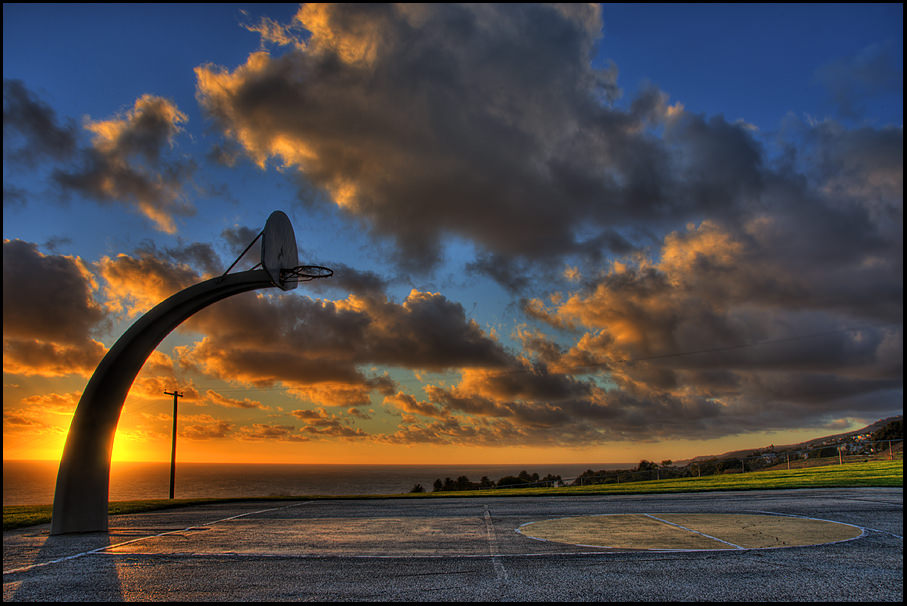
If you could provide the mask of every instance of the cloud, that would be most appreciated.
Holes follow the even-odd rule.
[[[492,252],[541,258],[550,253],[570,251],[575,245],[574,229],[591,219],[600,226],[618,210],[600,163],[609,146],[638,150],[637,160],[646,161],[652,151],[634,136],[644,116],[624,115],[599,103],[617,95],[613,71],[591,69],[588,59],[601,31],[597,8],[499,5],[474,6],[438,5],[429,7],[328,5],[305,5],[295,19],[312,34],[305,47],[277,57],[258,51],[232,72],[208,64],[197,68],[198,96],[203,106],[262,168],[271,160],[300,170],[311,181],[328,192],[340,208],[367,220],[376,233],[394,238],[408,267],[431,265],[439,260],[439,243],[446,234],[465,236]]]
[[[263,405],[261,402],[247,398],[241,400],[227,397],[213,390],[208,389],[205,393],[207,399],[213,403],[222,406],[232,408],[269,410],[270,407]]]
[[[295,426],[289,425],[260,424],[256,423],[249,426],[240,427],[235,434],[239,439],[244,440],[256,441],[261,440],[296,441],[299,442],[308,440],[309,438],[298,434]]]
[[[848,119],[858,119],[865,113],[864,103],[870,99],[889,93],[899,93],[903,91],[903,70],[897,67],[897,45],[890,41],[870,44],[852,56],[837,59],[822,66],[815,71],[813,80],[826,88],[835,104],[840,117]]]
[[[33,166],[39,159],[48,158],[56,160],[67,160],[75,153],[77,140],[76,126],[70,121],[64,125],[59,124],[54,110],[25,87],[21,80],[3,79],[3,121],[4,155],[7,160]],[[18,137],[24,143],[19,147],[13,148],[13,140]]]
[[[305,43],[302,38],[302,30],[296,22],[285,26],[266,16],[261,16],[258,23],[243,23],[242,26],[249,31],[254,32],[259,34],[261,38],[261,47],[264,48],[266,43],[276,44],[282,46],[296,46],[300,48],[305,48]],[[248,13],[242,9],[240,13],[247,17]]]
[[[369,438],[369,434],[361,429],[352,427],[339,415],[326,413],[323,408],[316,410],[295,410],[292,414],[304,422],[304,426],[299,430],[304,439],[334,438],[355,439]]]
[[[352,383],[348,383],[337,381],[327,381],[301,385],[295,385],[287,391],[300,399],[326,406],[334,406],[343,407],[369,405],[372,391],[386,393],[393,389],[394,382],[386,377],[373,377]]]
[[[55,169],[52,180],[66,193],[74,192],[103,203],[112,201],[135,206],[139,212],[152,221],[156,228],[167,233],[175,233],[174,215],[189,215],[195,212],[193,206],[184,199],[182,187],[194,171],[194,163],[185,160],[165,161],[164,153],[181,129],[179,125],[188,119],[170,100],[152,95],[144,95],[135,101],[133,108],[122,115],[106,120],[87,121],[84,128],[93,134],[92,146],[79,151],[79,167],[74,169]]]
[[[236,425],[227,421],[221,419],[217,419],[209,415],[181,415],[178,431],[181,438],[193,440],[202,440],[232,438],[237,432]]]
[[[445,418],[449,415],[438,407],[423,401],[418,401],[411,395],[403,392],[399,392],[391,396],[385,396],[383,403],[394,407],[405,412],[430,417],[441,418]]]
[[[440,371],[468,367],[499,367],[509,363],[511,356],[504,347],[468,318],[462,306],[439,294],[414,290],[401,302],[392,301],[384,292],[382,280],[369,272],[350,271],[349,287],[358,292],[336,300],[301,297],[275,297],[263,292],[234,296],[196,314],[178,329],[185,334],[204,336],[178,350],[180,368],[200,370],[216,377],[260,387],[283,383],[295,397],[327,406],[368,406],[372,393],[389,395],[395,392],[395,381],[378,369],[391,367]],[[190,244],[178,249],[160,250],[146,246],[132,254],[101,258],[96,267],[101,280],[106,310],[134,317],[181,289],[200,280],[197,261],[190,264],[181,262],[196,245]],[[225,397],[215,401],[226,404]]]
[[[94,294],[98,284],[81,258],[61,255],[46,255],[40,252],[35,244],[19,240],[3,240],[3,286],[4,372],[29,375],[56,376],[75,374],[88,376],[106,352],[104,345],[92,336],[105,325],[105,315]]]
[[[463,307],[438,294],[413,291],[402,303],[396,303],[385,298],[354,295],[335,301],[295,297],[275,298],[264,296],[235,297],[197,315],[189,325],[207,336],[185,353],[188,358],[214,375],[262,385],[280,381],[308,397],[320,402],[326,388],[336,395],[337,387],[325,387],[331,384],[346,384],[341,402],[352,405],[361,403],[362,392],[351,387],[375,389],[385,393],[391,384],[387,378],[369,377],[360,370],[360,366],[380,366],[440,370],[465,366],[501,365],[509,357],[501,345],[489,337],[472,321],[467,319]]]
[[[902,388],[902,332],[886,320],[899,295],[896,289],[874,291],[875,308],[864,305],[865,293],[831,301],[816,296],[824,284],[833,285],[842,272],[890,274],[894,266],[855,258],[843,266],[807,272],[773,248],[783,218],[760,216],[736,228],[708,220],[666,234],[657,253],[614,259],[609,270],[570,281],[568,291],[525,304],[537,326],[521,325],[514,334],[522,349],[512,353],[466,317],[463,307],[440,294],[414,290],[399,303],[388,298],[377,279],[371,287],[335,300],[251,293],[230,298],[195,315],[180,330],[202,337],[179,349],[179,365],[243,385],[267,387],[282,383],[291,395],[322,407],[317,411],[293,411],[303,428],[277,423],[236,429],[246,439],[298,440],[345,438],[401,443],[441,443],[571,445],[630,439],[719,437],[744,430],[777,429],[821,423],[831,415],[861,417],[884,412]],[[199,278],[197,266],[180,263],[181,251],[144,248],[134,256],[124,255],[98,263],[110,309],[140,309]],[[325,413],[324,408],[346,409],[372,406],[377,394],[387,409],[403,415],[396,431],[374,434],[350,424],[356,413]],[[421,395],[405,389],[381,368],[456,373],[460,378],[451,385],[425,383]],[[148,390],[157,396],[174,367],[169,359],[160,360]],[[208,400],[228,406],[258,407],[258,400],[212,396]],[[538,326],[557,327],[558,341]],[[837,229],[837,221],[823,221],[818,229]]]
[[[113,257],[103,256],[97,264],[100,276],[105,284],[103,291],[107,300],[106,307],[113,312],[125,311],[130,318],[146,312],[170,296],[191,285],[201,281],[201,277],[195,269],[187,264],[176,262],[166,254],[151,249],[137,251],[136,257],[123,253]]]
[[[234,296],[195,315],[182,326],[178,363],[155,357],[135,385],[137,398],[159,392],[176,371],[194,370],[244,386],[283,386],[306,407],[271,423],[240,427],[198,419],[193,435],[288,440],[351,438],[399,443],[585,445],[604,441],[718,437],[746,431],[823,425],[833,418],[883,415],[902,408],[903,128],[788,119],[777,134],[721,115],[697,115],[652,86],[619,104],[616,66],[596,67],[602,27],[600,7],[574,5],[310,5],[286,25],[267,19],[243,27],[260,35],[262,45],[239,66],[196,68],[198,102],[227,136],[213,151],[232,166],[241,152],[264,171],[270,164],[323,195],[345,216],[394,244],[401,276],[440,266],[450,241],[473,256],[459,261],[469,277],[489,278],[520,298],[520,323],[508,342],[480,327],[456,300],[423,285],[396,299],[387,293],[403,279],[334,263],[335,277],[284,297],[265,291]],[[17,241],[4,245],[4,361],[7,372],[57,374],[88,371],[104,349],[91,336],[109,317],[138,315],[175,292],[225,268],[212,246],[195,242],[104,256],[94,266]],[[187,118],[172,101],[146,94],[120,116],[84,123],[93,145],[79,150],[75,130],[18,82],[4,85],[4,122],[11,136],[10,154],[23,159],[78,163],[53,173],[62,189],[137,207],[163,231],[174,232],[176,216],[192,211],[182,192],[193,167],[171,153]],[[859,113],[859,98],[888,91],[890,47],[875,47],[821,69],[818,77],[838,99],[842,117]],[[356,424],[378,403],[400,422],[394,431],[370,434]],[[262,402],[189,387],[192,398],[234,408],[263,408]],[[221,234],[236,256],[258,231],[234,224]],[[444,379],[411,388],[402,371],[444,373]],[[24,205],[25,190],[4,184],[11,208]],[[7,292],[21,283],[27,296],[6,305]],[[34,276],[68,288],[49,292]],[[10,422],[26,422],[18,410]]]
[[[901,292],[895,273],[901,271],[899,258],[878,259],[876,250],[885,240],[876,236],[864,250],[851,245],[852,257],[832,268],[816,263],[803,267],[786,257],[787,252],[772,249],[776,239],[767,235],[783,225],[783,217],[762,217],[734,231],[707,221],[666,235],[659,255],[618,261],[592,285],[549,307],[535,299],[532,317],[558,328],[568,326],[585,330],[568,349],[555,344],[538,331],[523,330],[522,343],[553,371],[591,375],[599,372],[614,387],[602,393],[590,388],[589,396],[573,400],[601,404],[617,415],[608,426],[634,433],[636,412],[660,410],[673,420],[663,428],[667,435],[710,437],[735,433],[732,427],[763,428],[799,427],[834,414],[868,418],[895,404],[902,389],[902,354],[895,349],[903,336],[897,313]],[[505,390],[490,393],[487,381],[473,386],[465,379],[458,390],[500,398],[516,395]],[[828,208],[807,230],[837,229]],[[858,283],[865,291],[846,292]],[[652,425],[638,424],[639,431]]]
[[[4,441],[32,443],[51,440],[57,441],[65,434],[81,393],[62,393],[48,392],[25,397],[15,403],[4,398],[3,425]]]

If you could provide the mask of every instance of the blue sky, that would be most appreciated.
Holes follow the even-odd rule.
[[[4,4],[4,287],[4,354],[4,436],[61,435],[92,362],[51,369],[26,343],[93,359],[144,309],[181,287],[226,268],[276,208],[291,216],[304,262],[335,266],[336,278],[280,297],[254,297],[206,316],[163,342],[160,368],[143,370],[142,380],[165,378],[194,385],[196,460],[218,455],[240,440],[295,461],[319,446],[380,454],[381,461],[405,460],[413,449],[435,447],[440,457],[599,459],[672,457],[849,427],[902,411],[901,344],[903,5],[604,5],[599,9],[443,5],[416,9],[280,5],[156,5]],[[150,389],[123,425],[131,458],[154,458],[149,446],[166,439]],[[15,285],[5,260],[84,286],[79,301],[47,300],[39,286]],[[691,362],[691,352],[802,338],[799,351],[740,349],[765,358]],[[231,350],[231,323],[265,317],[275,316],[276,339]],[[46,319],[72,317],[70,330],[31,329],[18,307],[40,309]],[[333,381],[300,373],[305,360],[345,360]],[[288,365],[265,373],[252,362],[269,347]],[[50,401],[60,408],[61,422],[45,426],[29,421]],[[416,343],[401,337],[416,328],[440,337]],[[242,407],[215,394],[260,404]],[[70,147],[48,149],[52,135]],[[349,345],[348,333],[373,341]],[[836,333],[834,344],[809,336]],[[405,354],[423,348],[423,363]]]

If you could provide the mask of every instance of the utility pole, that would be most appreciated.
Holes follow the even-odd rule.
[[[172,438],[171,461],[170,475],[169,498],[174,499],[175,465],[176,439],[177,435],[177,402],[178,398],[183,396],[183,394],[175,390],[172,392],[164,392],[165,395],[173,395],[173,421]]]

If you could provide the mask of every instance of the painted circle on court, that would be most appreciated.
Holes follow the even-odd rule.
[[[752,514],[679,513],[648,513],[644,514],[608,514],[576,516],[525,523],[516,530],[521,534],[534,539],[584,546],[637,551],[684,551],[762,549],[818,545],[849,540],[862,536],[863,529],[854,525],[811,518],[780,515]]]

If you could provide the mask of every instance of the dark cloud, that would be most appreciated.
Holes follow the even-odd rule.
[[[532,264],[513,257],[492,253],[483,252],[479,254],[475,260],[467,263],[466,268],[467,272],[489,277],[512,293],[521,293],[533,285]]]
[[[211,161],[228,167],[233,168],[242,156],[242,147],[230,140],[214,144],[209,151],[206,157]]]
[[[223,274],[227,267],[210,244],[195,242],[193,243],[188,243],[178,247],[170,247],[165,250],[167,255],[178,262],[199,269],[205,278]]]
[[[106,325],[105,311],[95,298],[94,292],[97,286],[92,275],[81,259],[67,256],[42,254],[35,244],[18,240],[3,240],[3,314],[4,336],[4,372],[57,375],[70,373],[85,374],[94,368],[104,354],[104,346],[92,337]]]
[[[3,79],[3,123],[4,155],[7,160],[24,163],[30,166],[44,157],[56,160],[67,160],[76,152],[77,130],[72,120],[61,126],[53,109],[25,87],[24,83],[19,80]],[[13,141],[17,136],[24,141],[20,147],[13,147]]]
[[[509,358],[504,349],[466,318],[463,308],[440,295],[414,291],[400,304],[382,297],[365,298],[354,295],[338,301],[315,300],[298,297],[235,297],[197,315],[187,325],[187,329],[198,331],[208,336],[187,353],[214,374],[238,380],[263,383],[281,381],[290,385],[336,382],[362,386],[386,392],[393,384],[386,379],[369,377],[358,368],[362,366],[383,366],[437,370],[473,366],[499,366]]]
[[[390,283],[388,279],[372,271],[357,269],[342,263],[335,263],[327,261],[327,266],[334,272],[329,280],[316,280],[307,284],[306,288],[315,293],[322,293],[334,290],[362,295],[367,298],[384,295]]]
[[[201,102],[260,164],[272,157],[301,169],[312,181],[333,193],[336,201],[351,213],[366,218],[376,231],[395,239],[408,266],[424,266],[440,260],[439,242],[447,232],[468,237],[490,250],[536,257],[573,248],[575,227],[608,201],[599,166],[592,166],[604,152],[599,125],[619,130],[638,126],[638,119],[612,113],[599,102],[616,94],[613,71],[589,68],[589,55],[599,35],[600,24],[597,9],[504,5],[469,7],[454,5],[415,7],[323,5],[302,8],[299,19],[314,31],[305,51],[292,51],[276,59],[260,53],[232,74],[209,67],[198,68]]]

